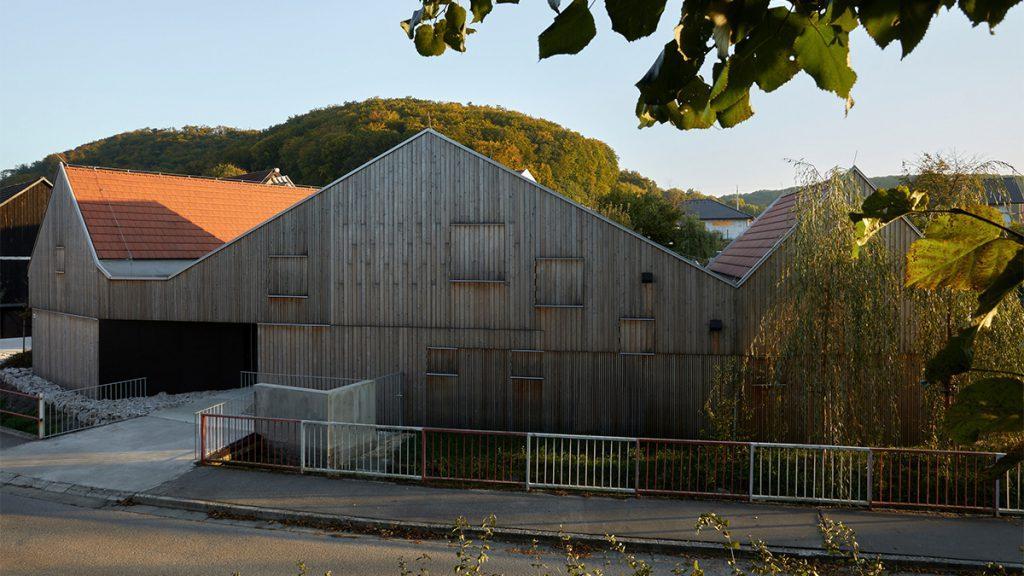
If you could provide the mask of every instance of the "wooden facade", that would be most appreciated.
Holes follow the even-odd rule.
[[[712,376],[720,363],[743,351],[749,324],[757,320],[751,303],[767,289],[768,281],[737,289],[737,283],[712,272],[428,129],[328,186],[312,196],[166,279],[123,279],[105,272],[93,251],[66,176],[59,175],[31,268],[32,305],[39,309],[99,319],[256,324],[259,371],[357,378],[401,371],[407,384],[405,422],[452,426],[691,437],[700,434],[702,408]],[[46,335],[35,347],[66,345]],[[63,250],[63,272],[56,271],[59,248]]]
[[[29,262],[39,228],[43,220],[50,197],[52,185],[46,178],[39,178],[34,181],[6,187],[0,190],[0,338],[30,336],[31,322],[27,315]]]

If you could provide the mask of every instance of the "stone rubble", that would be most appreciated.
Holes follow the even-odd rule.
[[[5,368],[0,371],[0,388],[13,389],[24,393],[41,395],[48,403],[63,412],[62,418],[72,418],[78,427],[97,425],[145,415],[157,410],[181,405],[203,397],[212,396],[216,392],[208,391],[169,395],[163,392],[152,396],[131,398],[116,400],[97,400],[64,388],[35,375],[27,368]]]

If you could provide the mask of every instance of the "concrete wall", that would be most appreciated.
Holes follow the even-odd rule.
[[[366,380],[327,391],[260,383],[254,384],[255,412],[256,417],[356,424],[376,424],[376,383],[372,380]],[[305,460],[311,467],[345,469],[347,462],[359,459],[375,448],[376,431],[369,427],[310,424],[303,431],[299,426],[269,421],[257,421],[253,430],[265,439],[271,449],[282,449],[292,454],[299,454],[301,442],[300,435],[305,434],[306,453]]]

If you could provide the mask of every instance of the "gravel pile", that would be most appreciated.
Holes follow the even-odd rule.
[[[161,392],[153,396],[115,400],[96,400],[59,386],[35,375],[27,368],[8,368],[0,370],[0,387],[17,390],[24,393],[41,395],[49,405],[54,406],[66,415],[73,418],[78,426],[88,426],[123,420],[129,418],[146,415],[154,411],[179,405],[201,398],[213,395],[215,392],[199,392],[171,395]]]

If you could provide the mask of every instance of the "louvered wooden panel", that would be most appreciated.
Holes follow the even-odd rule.
[[[536,259],[535,266],[535,283],[534,300],[536,306],[569,307],[582,307],[584,303],[584,260],[580,258],[556,258],[546,257]]]
[[[627,354],[653,354],[655,350],[655,322],[653,318],[619,318],[619,328],[620,352]]]
[[[308,296],[308,258],[304,255],[281,255],[271,254],[269,260],[269,273],[268,296]]]
[[[450,230],[450,261],[451,273],[450,280],[458,282],[463,281],[503,281],[507,279],[505,225],[498,223],[452,223]]]

